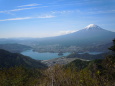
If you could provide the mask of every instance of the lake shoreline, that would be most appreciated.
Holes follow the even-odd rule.
[[[41,53],[34,51],[31,49],[32,50],[27,50],[23,52],[20,53],[23,55],[28,56],[36,60],[48,60],[52,59],[66,56],[72,54],[70,53],[63,53],[63,55],[59,55],[59,53],[53,53],[47,52]]]

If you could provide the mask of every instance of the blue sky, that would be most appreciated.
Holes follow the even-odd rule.
[[[26,37],[47,37],[52,36],[61,35],[77,31],[84,28],[85,27],[90,24],[95,24],[105,29],[115,32],[115,0],[0,0],[0,38],[7,38]]]

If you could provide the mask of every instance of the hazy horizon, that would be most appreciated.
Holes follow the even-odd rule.
[[[67,34],[70,33],[83,29],[85,27],[90,24],[95,24],[99,26],[104,29],[115,32],[115,0],[107,1],[109,0],[43,0],[23,0],[25,1],[19,0],[0,0],[0,24],[0,38],[38,38],[49,37]]]

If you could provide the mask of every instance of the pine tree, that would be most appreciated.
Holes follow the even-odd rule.
[[[113,47],[112,45],[109,49],[113,51],[114,53],[115,51],[115,38],[113,41]]]

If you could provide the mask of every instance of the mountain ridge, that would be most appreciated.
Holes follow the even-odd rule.
[[[12,53],[8,51],[1,49],[0,50],[0,68],[8,68],[18,66],[22,66],[28,68],[38,68],[43,69],[41,68],[46,68],[46,65],[42,64],[40,61],[36,60],[33,59],[27,56],[22,55],[17,53]]]

